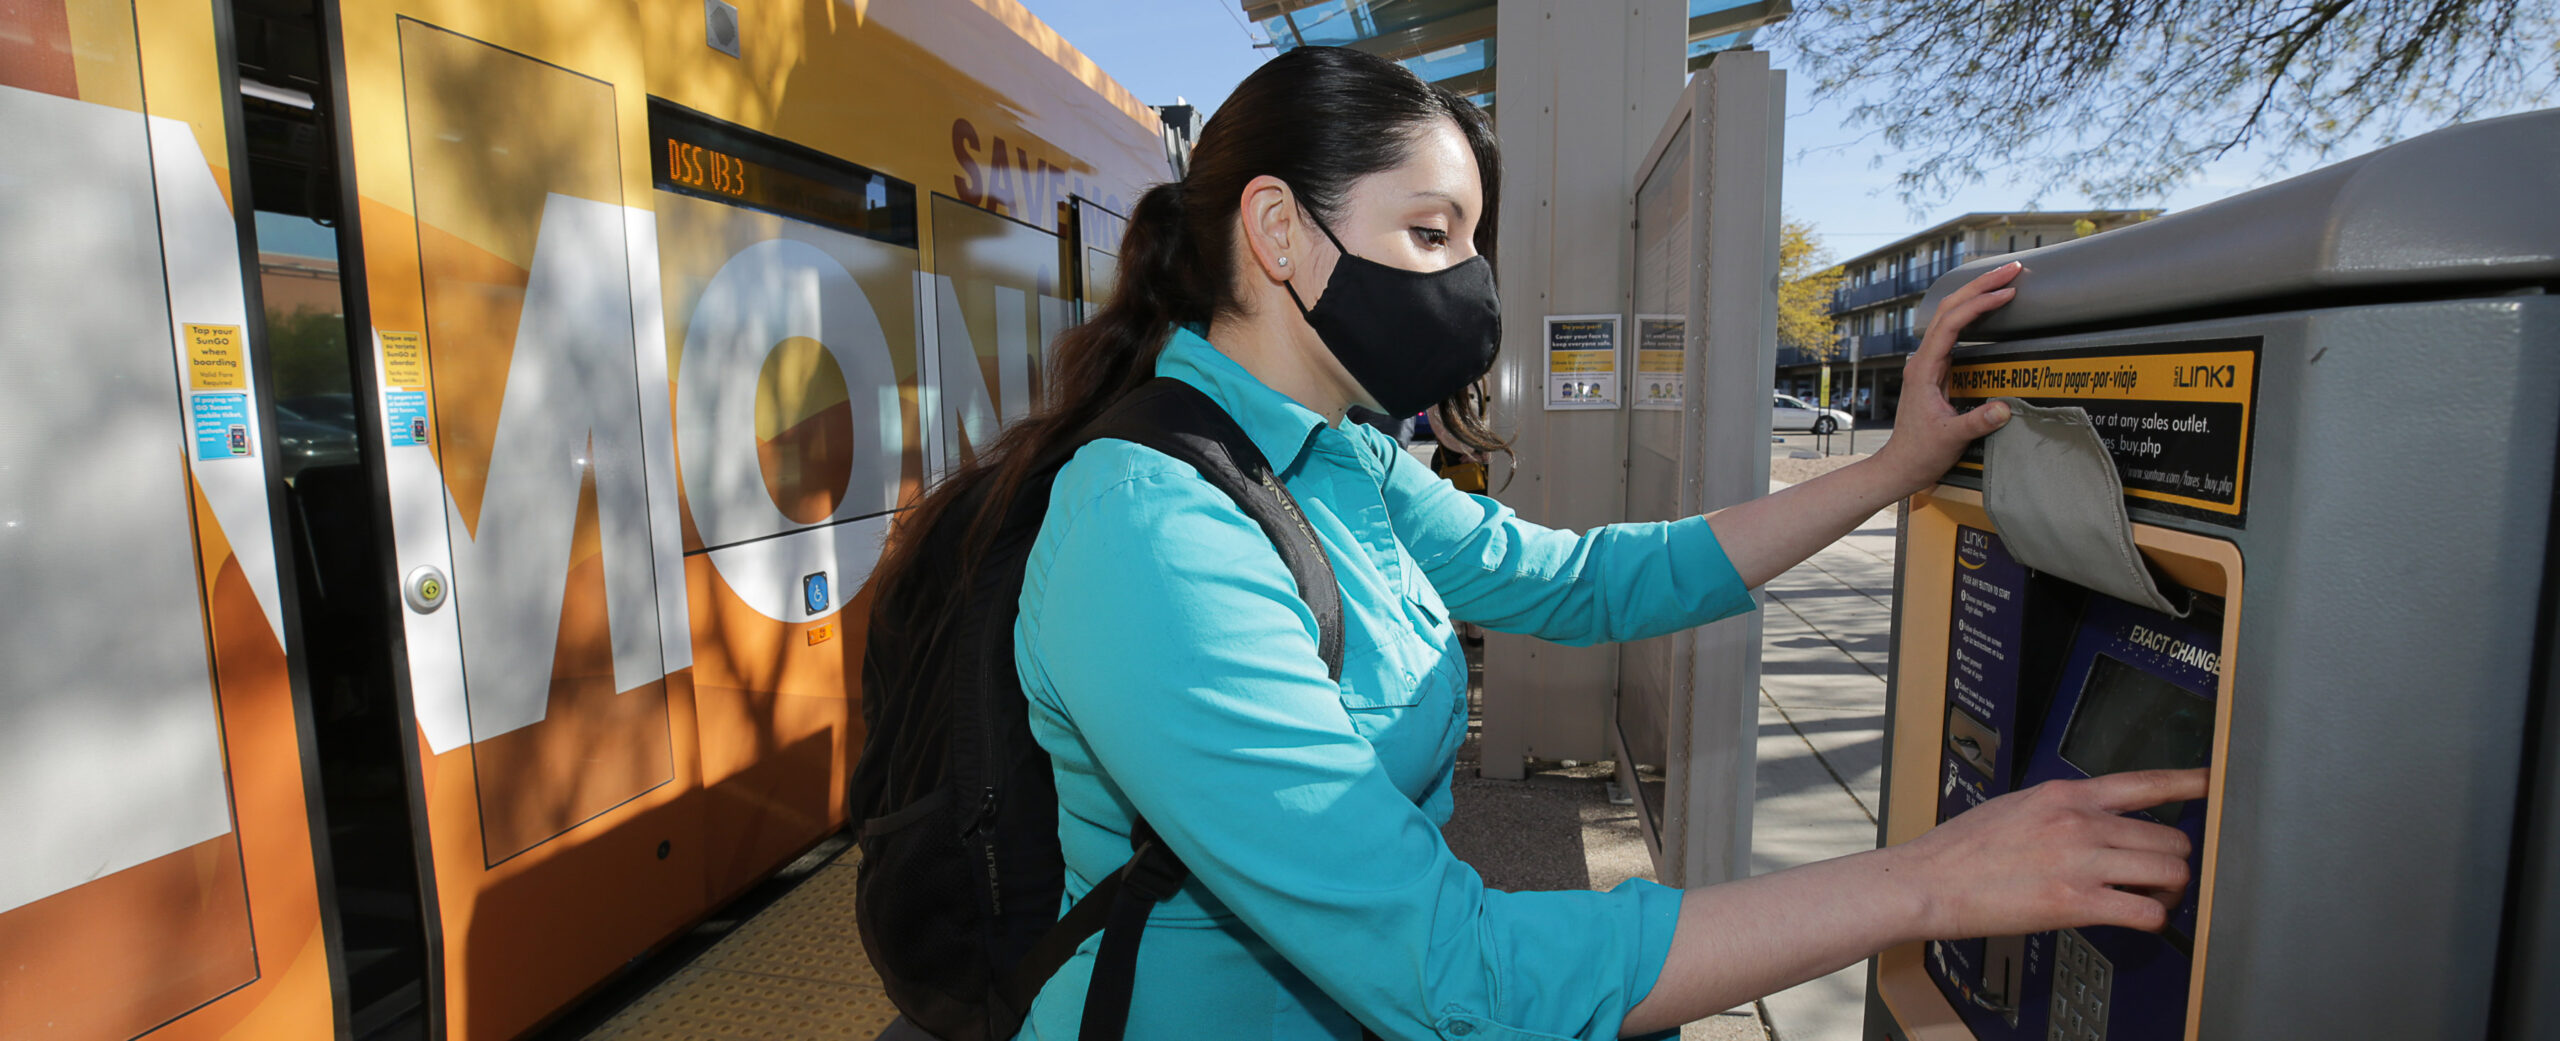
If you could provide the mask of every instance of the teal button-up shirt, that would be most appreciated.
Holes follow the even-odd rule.
[[[1580,535],[1532,526],[1495,501],[1458,492],[1382,434],[1355,423],[1338,427],[1265,385],[1194,332],[1176,331],[1155,370],[1201,388],[1237,421],[1300,502],[1343,589],[1346,662],[1337,686],[1317,654],[1317,625],[1274,547],[1239,507],[1185,464],[1123,440],[1088,444],[1062,469],[1029,561],[1016,631],[1016,658],[1037,739],[1054,757],[1069,902],[1128,859],[1132,815],[1143,815],[1192,870],[1193,880],[1154,913],[1140,949],[1130,1039],[1357,1039],[1363,1021],[1384,1038],[1611,1038],[1660,973],[1677,925],[1678,891],[1639,880],[1606,892],[1494,892],[1444,844],[1454,758],[1465,734],[1467,671],[1451,619],[1572,644],[1643,639],[1749,610],[1754,602],[1703,519],[1605,526]],[[1075,1037],[1098,937],[1044,988],[1021,1037],[1059,1041]]]

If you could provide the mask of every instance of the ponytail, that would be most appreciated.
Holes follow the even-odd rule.
[[[1187,229],[1184,182],[1159,183],[1145,191],[1131,212],[1121,242],[1119,276],[1108,302],[1085,322],[1060,333],[1051,364],[1045,406],[1006,429],[994,442],[972,452],[963,444],[961,461],[919,501],[898,518],[888,547],[872,581],[882,598],[901,602],[900,585],[911,580],[956,580],[964,587],[1024,481],[1048,450],[1098,418],[1112,403],[1153,376],[1156,361],[1176,325],[1209,320],[1217,294],[1204,291],[1204,278]],[[964,537],[958,575],[928,575],[917,565],[923,535],[957,502],[977,503]]]
[[[1258,175],[1280,177],[1319,220],[1337,214],[1353,180],[1403,163],[1419,129],[1444,119],[1456,121],[1475,153],[1486,204],[1475,235],[1478,254],[1493,257],[1500,163],[1490,121],[1480,109],[1446,89],[1428,85],[1400,65],[1362,52],[1332,47],[1301,47],[1266,62],[1235,89],[1203,130],[1184,179],[1152,186],[1137,200],[1123,234],[1116,285],[1104,308],[1057,338],[1043,406],[961,461],[900,518],[871,584],[884,602],[911,602],[899,590],[915,581],[967,583],[1026,480],[1049,455],[1133,388],[1150,379],[1170,334],[1178,325],[1204,326],[1236,306],[1234,238],[1243,187]],[[923,567],[923,535],[962,502],[970,512],[955,574]],[[1486,426],[1480,402],[1452,400],[1452,434],[1479,450],[1504,447]],[[905,620],[937,634],[945,618]]]

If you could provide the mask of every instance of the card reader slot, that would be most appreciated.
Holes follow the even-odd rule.
[[[2046,573],[2030,571],[2025,596],[2027,606],[2020,657],[2015,747],[2021,751],[2011,757],[2005,784],[2013,791],[2023,787],[2028,767],[2056,698],[2056,689],[2090,593],[2082,587]]]

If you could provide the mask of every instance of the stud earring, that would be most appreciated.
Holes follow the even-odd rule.
[[[1278,258],[1278,265],[1282,267],[1287,267],[1290,262],[1286,256]]]

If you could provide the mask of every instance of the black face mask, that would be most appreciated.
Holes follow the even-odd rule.
[[[1289,282],[1283,283],[1310,326],[1344,367],[1388,416],[1409,417],[1460,393],[1491,369],[1500,343],[1500,315],[1492,267],[1481,255],[1436,272],[1417,272],[1369,261],[1350,254],[1320,220],[1317,225],[1341,254],[1319,304],[1310,310]]]

